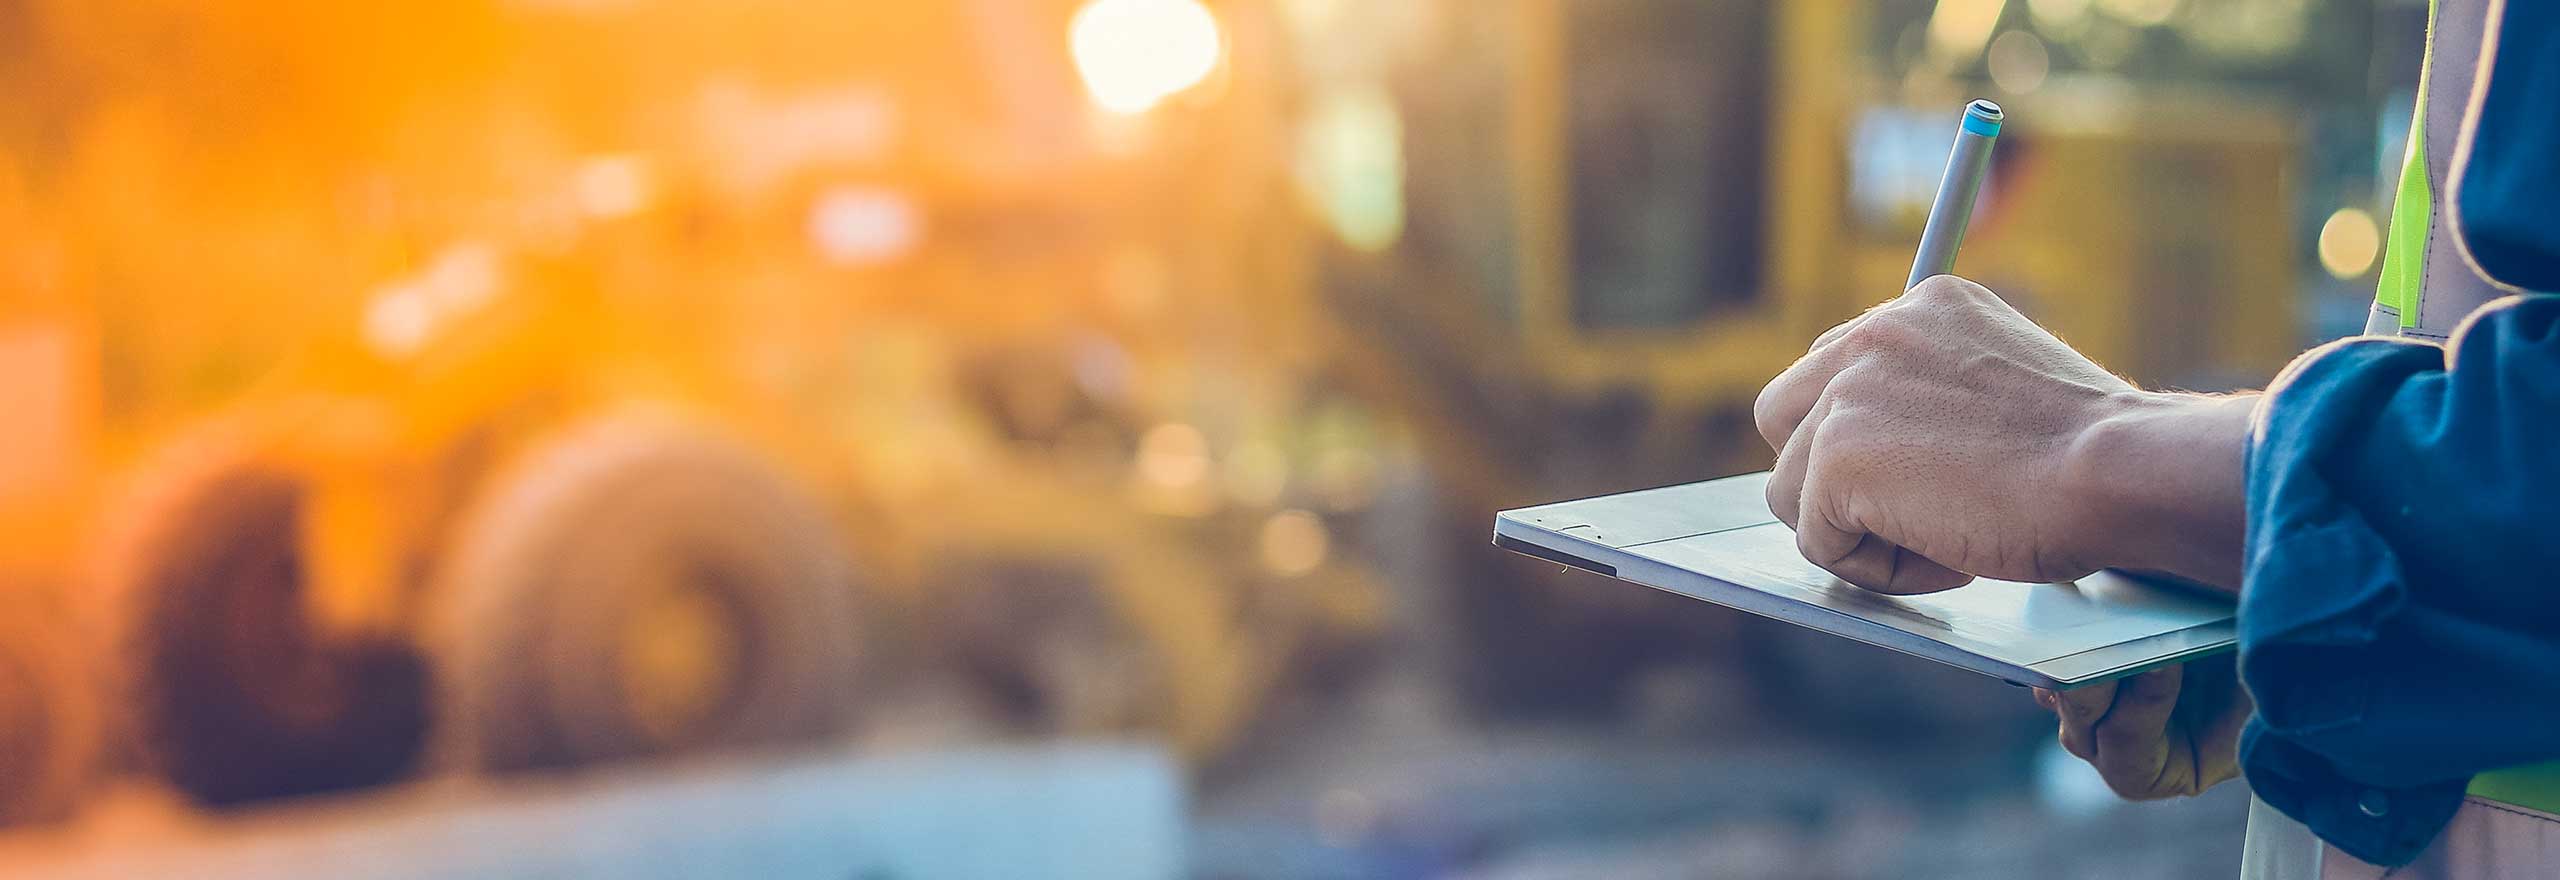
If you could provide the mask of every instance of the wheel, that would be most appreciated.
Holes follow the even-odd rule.
[[[66,817],[96,775],[103,737],[99,689],[87,652],[96,646],[70,629],[58,609],[27,607],[38,603],[10,601],[0,613],[0,826]]]
[[[380,640],[332,641],[319,634],[304,613],[305,576],[299,543],[307,486],[282,459],[278,442],[312,410],[280,407],[238,413],[185,435],[139,472],[132,497],[115,507],[104,548],[103,600],[113,691],[124,704],[126,733],[145,766],[198,802],[217,806],[375,785],[407,775],[422,754],[428,722],[428,688],[424,666],[411,646]]]
[[[458,763],[493,771],[565,768],[616,759],[708,748],[757,746],[819,739],[841,732],[871,638],[844,557],[825,518],[792,484],[749,452],[674,422],[614,417],[585,424],[537,444],[495,479],[457,523],[449,555],[430,598],[429,630],[453,712],[450,753]]]
[[[1254,679],[1232,605],[1215,571],[1183,545],[1141,518],[1112,511],[1108,502],[1019,485],[983,503],[956,505],[952,524],[936,530],[926,601],[932,637],[946,666],[1006,725],[1024,733],[1053,736],[1148,735],[1162,739],[1195,763],[1213,758],[1236,739],[1253,703]]]

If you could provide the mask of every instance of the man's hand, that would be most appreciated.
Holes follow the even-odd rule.
[[[2253,706],[2236,679],[2233,657],[2224,656],[2155,670],[2125,679],[2058,693],[2041,689],[2034,691],[2038,704],[2057,712],[2060,741],[2067,751],[2091,764],[2114,792],[2127,799],[2142,800],[2194,795],[2237,775],[2237,740]]]
[[[2238,584],[2243,452],[2255,398],[2145,393],[2088,360],[1977,284],[1940,275],[1820,336],[1808,354],[1770,383],[1754,407],[1757,426],[1779,456],[1768,483],[1768,504],[1794,529],[1804,556],[1853,584],[1885,592],[1914,593],[1954,588],[1976,575],[2030,582],[2067,581],[2106,567],[2156,569],[2233,590]],[[2037,701],[2057,713],[2064,748],[2092,764],[2115,792],[2135,800],[2195,794],[2236,774],[2236,738],[2252,707],[2226,656],[2061,693],[2037,690]]]
[[[2242,458],[2250,399],[2145,393],[2088,360],[1976,283],[1940,275],[1820,336],[1810,352],[1763,389],[1754,409],[1758,428],[1779,455],[1766,489],[1774,513],[1794,528],[1803,555],[1852,584],[1888,593],[1928,592],[1958,587],[1975,575],[2034,582],[2070,580],[2109,566],[2160,570],[2227,587],[2236,583],[2241,514]]]
[[[1795,528],[1805,557],[1857,585],[1892,593],[1926,592],[1961,585],[1972,575],[2041,582],[2073,579],[2101,568],[2085,533],[2095,527],[2062,494],[2073,442],[2138,390],[2077,353],[1980,286],[1952,276],[1938,276],[1822,335],[1807,355],[1765,387],[1755,406],[1756,425],[1780,455],[1766,489],[1775,514]]]

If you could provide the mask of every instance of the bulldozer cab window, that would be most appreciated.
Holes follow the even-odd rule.
[[[1765,0],[1588,0],[1566,4],[1566,80],[1570,261],[1574,321],[1586,329],[1642,329],[1692,324],[1754,297],[1762,283],[1770,5]]]

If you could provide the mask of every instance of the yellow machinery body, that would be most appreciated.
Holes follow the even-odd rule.
[[[1086,100],[1067,43],[1074,4],[148,3],[31,5],[31,51],[7,74],[44,92],[9,119],[6,219],[33,234],[11,323],[37,367],[11,384],[49,407],[20,448],[81,478],[15,480],[11,508],[54,527],[10,557],[76,588],[65,615],[91,625],[125,732],[150,767],[212,804],[380,782],[442,755],[469,767],[524,770],[701,746],[838,736],[888,674],[964,649],[928,634],[1014,590],[1002,571],[1075,569],[1062,589],[1093,609],[1075,634],[1101,683],[1031,680],[1036,656],[977,657],[986,677],[1031,688],[1028,724],[1086,731],[1152,729],[1195,757],[1219,751],[1316,630],[1374,631],[1381,603],[1292,598],[1375,591],[1360,568],[1283,552],[1278,567],[1202,544],[1221,529],[1307,522],[1305,492],[1225,492],[1203,446],[1274,448],[1284,470],[1326,457],[1333,440],[1288,431],[1296,410],[1328,406],[1298,378],[1318,353],[1280,180],[1269,29],[1252,9],[1223,15],[1219,67],[1150,112],[1109,112]]]

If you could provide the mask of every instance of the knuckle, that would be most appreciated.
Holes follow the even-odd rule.
[[[1880,313],[1863,322],[1844,336],[1843,342],[1851,343],[1853,353],[1887,353],[1903,351],[1926,342],[1926,335],[1903,313]]]
[[[1854,317],[1826,329],[1815,337],[1814,341],[1808,346],[1808,353],[1820,350],[1838,339],[1852,329],[1859,319]]]
[[[1795,531],[1795,544],[1799,553],[1808,560],[1827,567],[1830,560],[1822,557],[1829,555],[1822,548],[1817,546],[1809,529],[1798,527]]]
[[[1764,440],[1774,448],[1781,446],[1794,427],[1783,423],[1781,402],[1787,395],[1789,378],[1783,376],[1764,387],[1754,402],[1752,414],[1755,427]]]
[[[1942,274],[1926,279],[1912,291],[1922,299],[1934,301],[1954,301],[1972,298],[1982,287],[1959,276]]]

